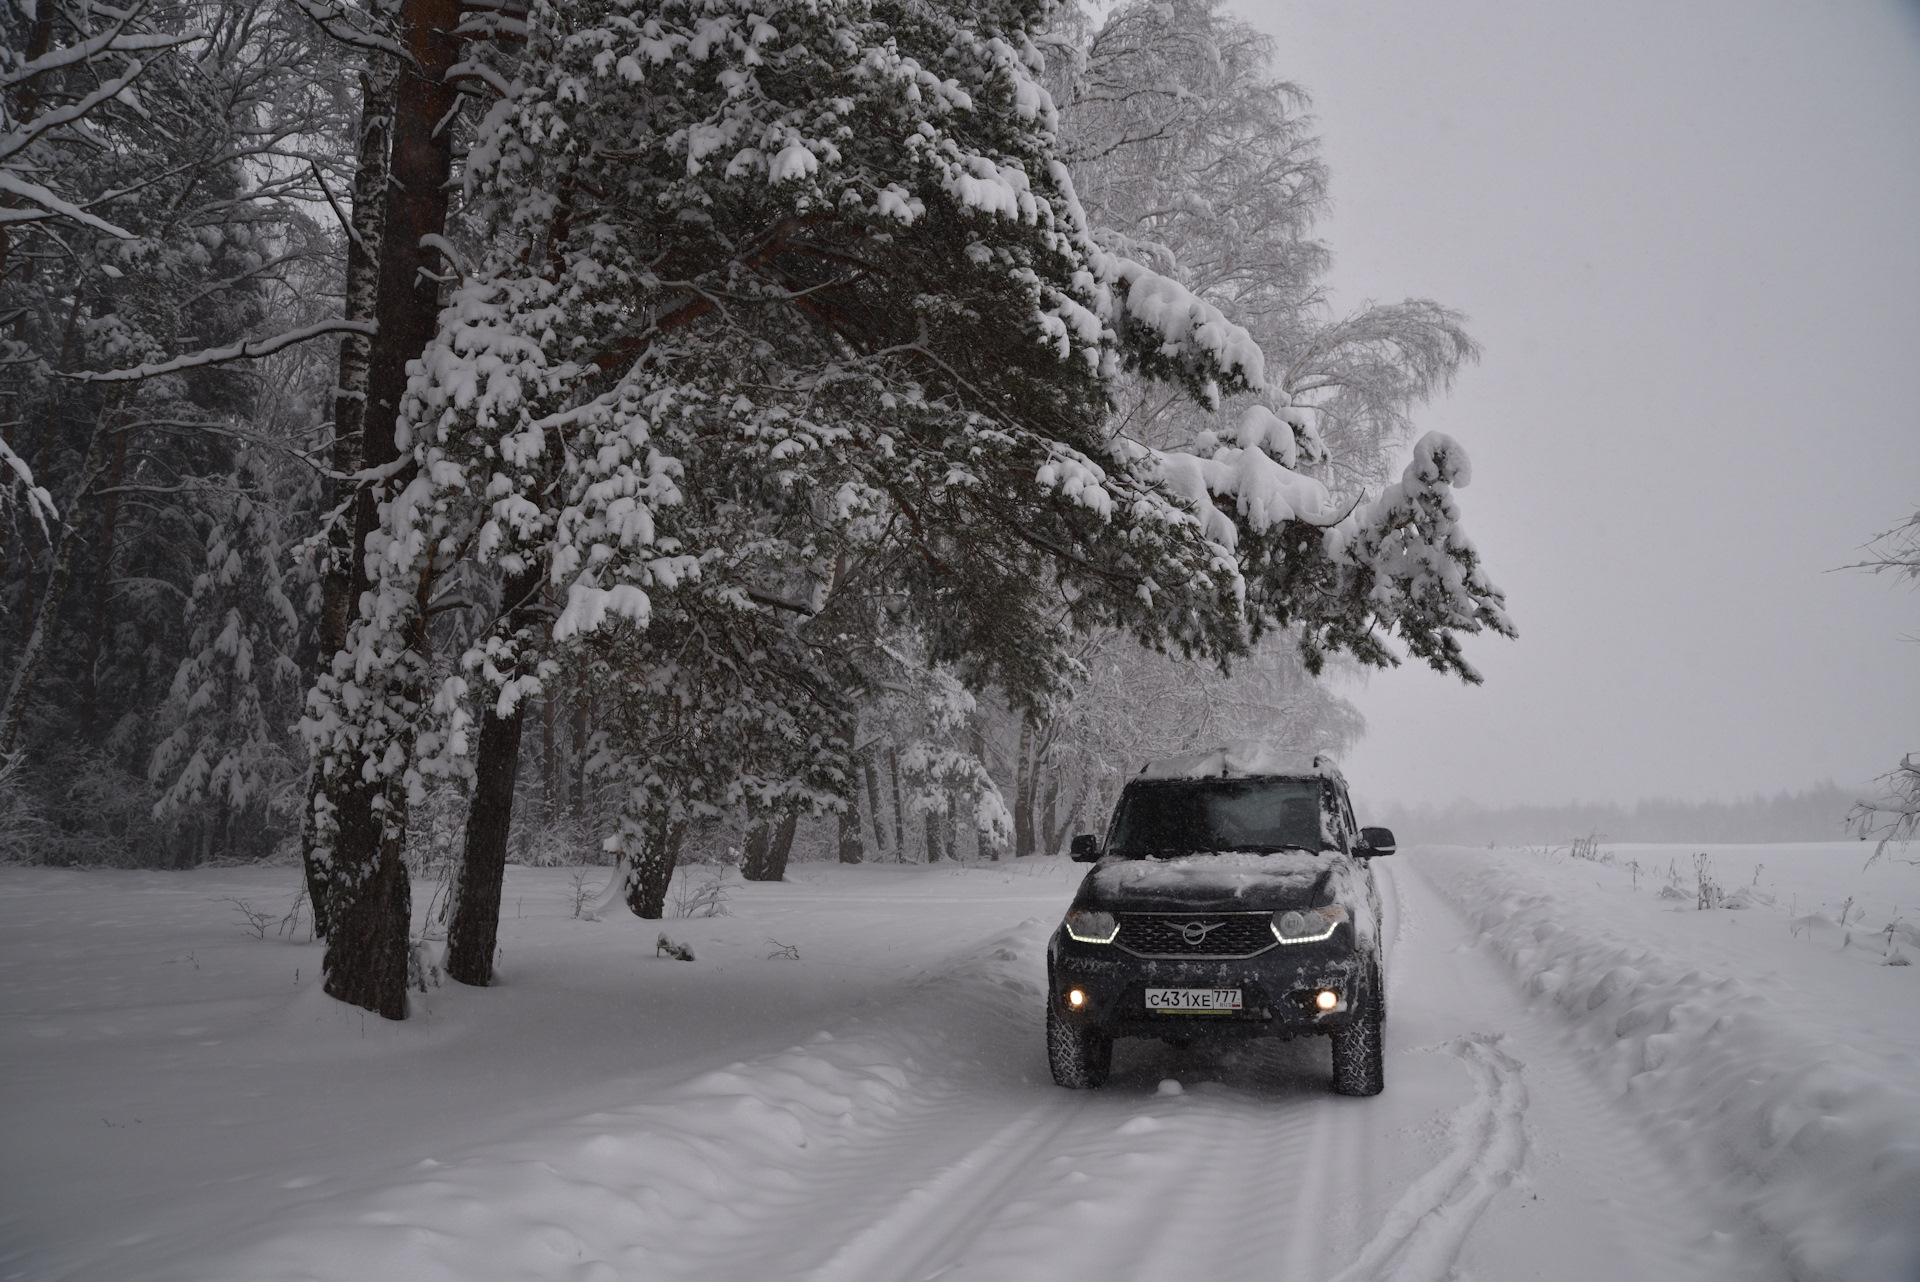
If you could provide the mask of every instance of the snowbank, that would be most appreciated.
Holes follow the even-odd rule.
[[[1650,886],[1627,890],[1618,868],[1525,852],[1425,852],[1416,856],[1534,994],[1560,1008],[1596,1070],[1703,1179],[1733,1184],[1747,1213],[1779,1241],[1794,1276],[1812,1282],[1910,1282],[1920,1274],[1920,1079],[1914,1055],[1919,970],[1883,964],[1895,951],[1836,954],[1843,941],[1815,939],[1784,908],[1772,913],[1696,911],[1694,902],[1659,897]],[[1830,865],[1836,878],[1857,873],[1857,859]],[[1754,926],[1737,936],[1726,927]]]
[[[998,1026],[1035,1008],[1040,995],[1033,964],[1054,922],[1034,917],[969,949],[911,995],[910,1016],[869,1032],[818,1033],[806,1043],[706,1072],[627,1107],[587,1114],[510,1141],[476,1146],[445,1161],[428,1157],[390,1187],[354,1190],[307,1209],[296,1224],[201,1271],[200,1282],[300,1282],[313,1278],[405,1278],[417,1282],[569,1277],[584,1282],[614,1282],[621,1277],[711,1277],[712,1256],[736,1255],[758,1238],[778,1256],[777,1234],[794,1211],[820,1195],[821,1174],[853,1150],[882,1142],[949,1085],[940,1076],[977,1025]]]

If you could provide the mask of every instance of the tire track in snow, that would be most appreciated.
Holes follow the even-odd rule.
[[[1084,1100],[1075,1100],[1064,1106],[1050,1104],[1033,1107],[994,1133],[987,1140],[903,1194],[893,1209],[858,1232],[827,1260],[804,1275],[808,1282],[915,1282],[943,1271],[973,1236],[1002,1207],[1008,1187],[1083,1110]]]
[[[1182,1161],[1137,1207],[1147,1234],[1125,1274],[1144,1279],[1171,1279],[1194,1275],[1196,1262],[1205,1261],[1206,1272],[1229,1278],[1269,1275],[1297,1233],[1315,1222],[1298,1214],[1307,1189],[1302,1173],[1312,1169],[1302,1157],[1312,1150],[1319,1101],[1275,1114],[1270,1100],[1210,1102],[1178,1138]],[[1273,1214],[1279,1205],[1297,1208],[1292,1217]]]
[[[1507,1030],[1500,1048],[1524,1062],[1530,1097],[1526,1183],[1534,1189],[1531,1211],[1550,1214],[1558,1203],[1558,1250],[1604,1251],[1606,1277],[1660,1277],[1679,1282],[1785,1282],[1789,1271],[1776,1241],[1756,1233],[1737,1197],[1676,1163],[1665,1134],[1610,1084],[1561,1013],[1535,999],[1523,975],[1495,950],[1460,901],[1459,890],[1432,861],[1405,864],[1407,898],[1455,944],[1445,952],[1459,963],[1455,983],[1474,997],[1462,1013],[1476,1025]],[[1512,1259],[1510,1236],[1527,1202],[1502,1199],[1489,1220],[1501,1220],[1509,1251],[1494,1258]],[[1514,1263],[1537,1269],[1549,1256],[1536,1247]],[[1580,1276],[1602,1276],[1590,1265]],[[1568,1209],[1585,1203],[1570,1222]]]
[[[1475,1098],[1454,1116],[1454,1147],[1442,1161],[1410,1186],[1386,1214],[1378,1230],[1356,1258],[1329,1282],[1442,1282],[1449,1275],[1470,1230],[1497,1193],[1511,1183],[1525,1157],[1526,1139],[1523,1118],[1528,1100],[1519,1062],[1500,1048],[1498,1035],[1470,1034],[1450,1042],[1446,1049],[1460,1059],[1475,1081]]]

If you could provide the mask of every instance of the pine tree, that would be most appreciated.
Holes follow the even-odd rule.
[[[1292,468],[1311,427],[1251,415],[1205,454],[1161,451],[1112,432],[1114,381],[1124,371],[1174,385],[1204,405],[1265,387],[1264,356],[1247,332],[1175,279],[1096,242],[1058,149],[1058,115],[1039,80],[1041,4],[973,6],[592,1],[531,7],[525,60],[473,146],[466,181],[488,250],[455,290],[411,384],[397,440],[411,464],[366,544],[369,591],[307,723],[326,772],[367,782],[369,834],[390,843],[430,780],[466,777],[471,697],[491,716],[514,717],[556,664],[589,654],[630,707],[599,747],[631,797],[617,841],[653,887],[685,822],[757,790],[771,797],[833,764],[853,678],[829,680],[837,617],[902,626],[971,688],[997,687],[1023,707],[1064,685],[1076,633],[1108,627],[1189,656],[1228,657],[1270,623],[1300,623],[1325,645],[1387,653],[1364,625],[1399,627],[1416,651],[1463,671],[1450,631],[1504,625],[1497,600],[1454,531],[1447,487],[1465,473],[1458,451],[1435,445],[1399,497],[1345,517],[1322,483]],[[471,562],[511,580],[536,569],[559,603],[550,626],[503,609],[455,673],[434,674],[424,616],[450,569]],[[756,751],[717,753],[707,727],[734,727],[785,744],[778,776],[757,774]],[[330,992],[366,992],[362,979],[333,973],[365,961],[342,954],[329,962]],[[319,814],[317,850],[341,850],[343,816]]]

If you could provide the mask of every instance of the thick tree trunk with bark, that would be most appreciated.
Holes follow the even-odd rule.
[[[940,817],[935,811],[928,811],[924,817],[927,858],[928,863],[938,862],[942,858],[941,836],[939,824]]]
[[[659,919],[663,917],[665,900],[677,861],[685,828],[684,823],[670,826],[661,825],[650,832],[645,850],[633,859],[626,886],[626,898],[632,913],[644,919]]]
[[[344,317],[349,320],[375,319],[388,183],[391,135],[399,63],[389,54],[370,53],[362,79],[363,102],[359,127],[345,281]],[[335,390],[331,466],[337,477],[326,482],[326,503],[332,509],[352,494],[352,483],[336,478],[356,474],[362,466],[367,385],[373,342],[367,335],[349,334],[341,342]],[[318,655],[325,664],[344,648],[351,618],[354,576],[353,512],[334,520],[328,532],[328,554],[322,575]],[[316,937],[326,937],[329,927],[328,903],[331,897],[323,870],[313,859],[313,804],[323,786],[317,770],[310,782],[303,846],[303,867]]]
[[[749,833],[743,857],[742,874],[744,880],[763,882],[782,881],[799,819],[798,811],[788,811],[773,825],[759,824]]]
[[[484,987],[491,982],[523,716],[519,709],[503,719],[490,707],[484,715],[479,733],[473,795],[467,819],[464,854],[458,877],[454,915],[449,926],[446,965],[448,976],[461,983]]]
[[[363,832],[370,827],[379,853],[371,875],[350,894],[338,895],[332,909],[334,915],[323,962],[326,979],[324,990],[333,998],[373,1011],[388,1019],[403,1020],[407,1013],[408,956],[410,945],[410,883],[402,856],[403,838],[379,839],[380,825],[370,814],[355,815],[354,826]],[[340,840],[346,841],[349,824],[343,815]]]
[[[445,232],[453,154],[451,115],[458,98],[444,77],[458,56],[461,41],[451,33],[461,17],[458,0],[406,0],[399,17],[408,58],[400,64],[395,94],[389,176],[376,297],[377,340],[370,353],[362,434],[362,467],[379,468],[398,459],[395,430],[409,361],[421,355],[437,326],[439,257],[421,241]],[[338,794],[325,798],[342,814],[323,888],[330,941],[325,960],[328,993],[393,1018],[404,1018],[408,919],[396,906],[408,903],[407,872],[398,855],[405,833],[405,797],[383,783],[366,783],[357,760],[337,776]],[[361,487],[354,506],[351,601],[371,587],[363,560],[366,540],[377,526],[379,496],[373,486]],[[426,637],[423,625],[409,642],[425,659]],[[388,808],[383,814],[373,811],[376,790]]]
[[[523,698],[505,718],[491,705],[483,714],[476,752],[474,789],[465,830],[465,847],[456,890],[455,909],[448,935],[447,972],[457,982],[480,986],[490,983],[497,940],[500,900],[511,826],[517,768],[526,704]],[[508,579],[503,589],[504,628],[516,633],[531,621],[530,610],[544,577],[538,565]],[[521,672],[520,665],[504,675],[511,680]]]
[[[362,79],[363,100],[359,129],[345,279],[344,318],[356,321],[376,319],[384,240],[391,145],[399,64],[390,54],[370,53]],[[364,466],[363,434],[367,420],[368,384],[375,341],[365,334],[348,334],[341,342],[334,398],[334,433],[331,449],[333,472],[348,477]],[[328,659],[344,646],[351,616],[354,550],[349,522],[337,520],[329,531],[329,555],[322,581],[321,654]],[[328,485],[329,507],[352,494],[352,483],[334,478]]]
[[[742,852],[741,871],[743,880],[752,881],[768,880],[761,874],[767,862],[771,845],[772,827],[765,823],[757,823],[748,830]]]

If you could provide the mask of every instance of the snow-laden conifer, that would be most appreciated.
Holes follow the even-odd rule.
[[[1361,564],[1436,502],[1351,519],[1354,533],[1325,537],[1343,513],[1323,484],[1291,467],[1313,433],[1252,418],[1199,454],[1157,451],[1113,431],[1113,380],[1125,370],[1170,382],[1204,405],[1266,387],[1263,352],[1244,329],[1179,281],[1095,240],[1057,147],[1057,111],[1039,79],[1042,4],[895,7],[860,1],[750,5],[732,0],[547,0],[530,8],[526,55],[474,144],[466,181],[489,251],[465,272],[412,379],[400,435],[404,463],[366,551],[370,590],[343,650],[312,696],[308,726],[327,776],[360,795],[389,843],[428,779],[465,773],[469,690],[497,716],[512,716],[558,655],[652,623],[667,599],[690,621],[727,609],[794,640],[794,656],[833,645],[835,615],[880,609],[974,687],[996,685],[1020,702],[1060,685],[1073,631],[1105,625],[1188,655],[1226,656],[1288,613],[1450,628],[1482,624],[1498,594],[1473,574],[1442,575],[1446,605],[1391,612],[1390,586],[1356,604]],[[423,621],[447,568],[471,560],[512,578],[537,568],[556,611],[547,619],[509,610],[444,678],[432,678]],[[644,767],[619,840],[645,846],[692,796],[711,806],[749,786]],[[1320,573],[1302,599],[1285,595],[1288,537]],[[332,800],[316,803],[316,850],[341,862]],[[613,689],[660,690],[643,644]],[[849,690],[814,684],[815,714],[830,726]],[[371,864],[361,847],[339,866],[348,895]],[[1364,628],[1330,635],[1335,645],[1366,639]]]

